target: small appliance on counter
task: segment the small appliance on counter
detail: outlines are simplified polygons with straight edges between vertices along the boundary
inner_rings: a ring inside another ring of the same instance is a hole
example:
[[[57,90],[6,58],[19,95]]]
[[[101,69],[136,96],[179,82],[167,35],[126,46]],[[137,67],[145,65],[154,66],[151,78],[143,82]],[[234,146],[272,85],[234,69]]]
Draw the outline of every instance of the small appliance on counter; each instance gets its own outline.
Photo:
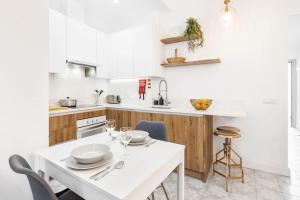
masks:
[[[120,104],[121,103],[121,99],[119,95],[107,95],[106,100],[107,103],[110,104]]]
[[[59,103],[62,107],[75,108],[77,105],[77,100],[75,99],[70,99],[70,97],[65,98],[67,99],[61,99],[59,102]]]

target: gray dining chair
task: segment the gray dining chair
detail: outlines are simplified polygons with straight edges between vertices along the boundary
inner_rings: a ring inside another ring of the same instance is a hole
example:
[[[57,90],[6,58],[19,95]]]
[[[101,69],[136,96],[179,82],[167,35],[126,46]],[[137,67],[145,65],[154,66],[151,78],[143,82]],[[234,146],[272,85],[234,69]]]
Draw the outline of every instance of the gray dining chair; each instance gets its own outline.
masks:
[[[19,155],[12,155],[9,159],[9,164],[12,170],[17,173],[19,174],[23,174],[27,176],[31,189],[33,197],[33,200],[85,200],[70,190],[66,190],[65,192],[60,192],[58,195],[54,193],[50,187],[43,178],[39,176],[36,172],[33,171],[28,163],[24,158]]]
[[[138,130],[140,130],[148,132],[150,137],[154,139],[165,141],[167,141],[167,132],[166,127],[164,123],[159,121],[139,121],[135,129]],[[160,187],[162,188],[167,199],[168,200],[169,200],[169,198],[167,192],[163,183],[161,183]],[[154,193],[151,194],[153,200],[154,200]],[[150,199],[149,196],[148,199]]]

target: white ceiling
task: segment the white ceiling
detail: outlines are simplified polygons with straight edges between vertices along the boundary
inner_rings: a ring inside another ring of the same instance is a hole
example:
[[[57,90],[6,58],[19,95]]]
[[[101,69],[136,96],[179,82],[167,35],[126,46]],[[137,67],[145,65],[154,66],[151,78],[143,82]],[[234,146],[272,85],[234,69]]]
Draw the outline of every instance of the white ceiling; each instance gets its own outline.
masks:
[[[87,24],[105,32],[112,32],[135,26],[141,24],[145,23],[153,19],[157,14],[162,13],[168,12],[168,9],[162,0],[119,0],[119,3],[114,3],[114,0],[50,0],[50,7],[63,13],[82,21]]]

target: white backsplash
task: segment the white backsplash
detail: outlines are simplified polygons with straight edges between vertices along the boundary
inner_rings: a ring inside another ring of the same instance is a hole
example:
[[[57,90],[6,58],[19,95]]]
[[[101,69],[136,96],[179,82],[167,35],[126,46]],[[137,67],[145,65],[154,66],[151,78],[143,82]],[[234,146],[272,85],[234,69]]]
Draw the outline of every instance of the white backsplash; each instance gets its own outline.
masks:
[[[105,92],[101,95],[100,102],[105,103],[105,97],[110,94],[117,95],[121,95],[122,103],[126,104],[143,105],[151,105],[152,99],[158,97],[158,84],[160,80],[159,78],[151,78],[151,88],[146,87],[145,99],[139,99],[138,89],[138,85],[139,79],[128,79],[110,80],[112,81],[96,78],[86,78],[84,74],[84,69],[79,67],[67,68],[64,74],[49,74],[49,105],[54,106],[58,105],[58,101],[67,97],[73,98],[78,100],[78,104],[91,104],[95,103],[95,96],[94,89],[101,89]]]
[[[122,102],[122,103],[126,104],[143,105],[151,105],[152,103],[152,99],[157,97],[158,91],[158,84],[160,79],[158,78],[151,78],[151,86],[150,90],[146,85],[146,91],[145,98],[144,100],[139,98],[138,89],[139,79],[127,79],[111,80],[109,86],[109,91],[113,94],[117,94],[121,96]]]
[[[67,97],[73,98],[78,100],[78,104],[91,104],[95,103],[95,92],[94,94],[95,89],[101,89],[105,91],[101,96],[100,102],[104,102],[104,98],[108,93],[108,81],[106,80],[95,78],[86,78],[84,74],[84,69],[79,67],[77,68],[67,68],[64,74],[49,74],[49,104],[52,106],[58,105],[58,101]]]

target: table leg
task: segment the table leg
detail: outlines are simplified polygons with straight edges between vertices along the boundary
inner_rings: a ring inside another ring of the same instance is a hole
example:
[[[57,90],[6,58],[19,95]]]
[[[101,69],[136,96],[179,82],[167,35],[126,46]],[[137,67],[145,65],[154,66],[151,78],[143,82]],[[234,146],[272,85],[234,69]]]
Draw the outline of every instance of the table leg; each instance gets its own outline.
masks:
[[[178,167],[177,178],[177,200],[184,200],[184,162],[183,162],[181,163],[180,163]]]
[[[39,169],[37,173],[49,184],[50,182],[50,176],[47,175],[44,171],[40,170]]]

